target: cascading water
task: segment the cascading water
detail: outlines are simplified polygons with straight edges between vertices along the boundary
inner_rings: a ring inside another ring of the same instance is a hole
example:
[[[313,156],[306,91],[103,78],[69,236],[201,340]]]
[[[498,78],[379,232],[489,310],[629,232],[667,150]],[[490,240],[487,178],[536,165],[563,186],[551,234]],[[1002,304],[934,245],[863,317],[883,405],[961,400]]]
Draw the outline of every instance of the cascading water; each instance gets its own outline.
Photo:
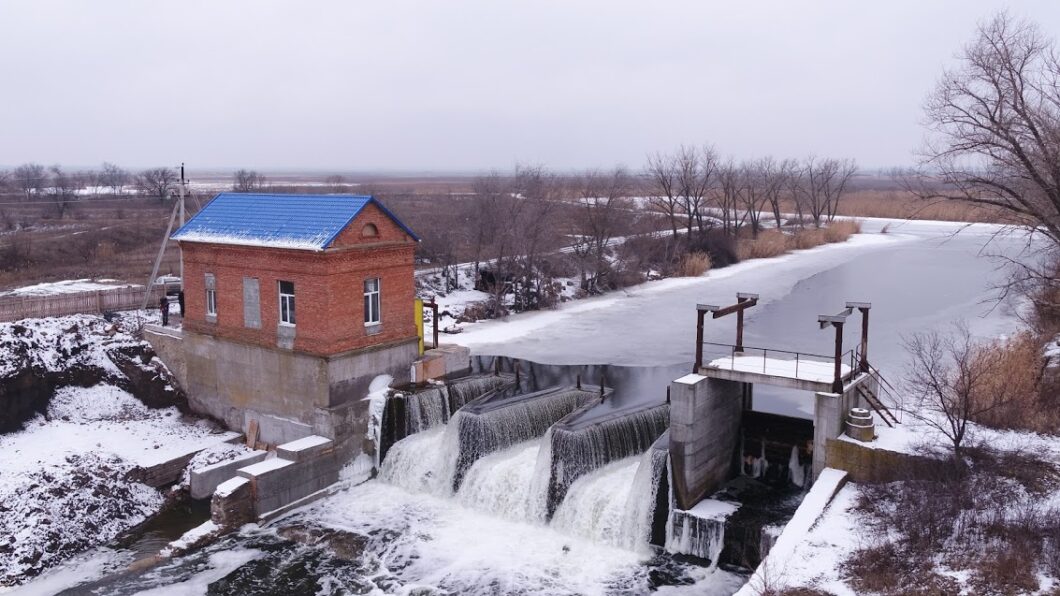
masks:
[[[792,446],[791,454],[788,465],[789,476],[792,483],[801,488],[805,488],[807,483],[809,467],[801,465],[799,454],[798,446]]]
[[[666,403],[652,406],[614,412],[603,418],[591,418],[584,412],[567,418],[553,428],[551,445],[552,455],[552,476],[548,491],[547,510],[550,516],[566,496],[570,486],[582,476],[612,462],[645,452],[669,426],[669,407]]]
[[[661,475],[665,473],[667,457],[665,450],[648,449],[645,453],[613,462],[580,477],[572,483],[553,517],[551,524],[562,531],[599,542],[647,554],[650,550],[649,544]]]
[[[535,519],[531,505],[534,500],[533,483],[542,441],[537,439],[517,444],[503,450],[484,456],[473,464],[464,479],[456,496],[460,503],[470,508],[486,511],[500,517],[516,521],[529,521]]]
[[[458,490],[465,474],[477,460],[486,455],[541,436],[554,424],[562,418],[580,408],[597,404],[602,399],[598,392],[566,388],[541,391],[508,399],[492,400],[487,395],[467,405],[451,420],[449,427],[456,427],[459,437],[459,446],[455,468],[452,477],[452,489]]]
[[[455,379],[444,385],[435,385],[419,389],[413,392],[397,391],[387,397],[383,411],[379,450],[382,460],[392,446],[408,436],[434,428],[448,421],[452,414],[465,404],[490,392],[506,388],[514,389],[514,376],[505,374],[503,375],[477,375]]]

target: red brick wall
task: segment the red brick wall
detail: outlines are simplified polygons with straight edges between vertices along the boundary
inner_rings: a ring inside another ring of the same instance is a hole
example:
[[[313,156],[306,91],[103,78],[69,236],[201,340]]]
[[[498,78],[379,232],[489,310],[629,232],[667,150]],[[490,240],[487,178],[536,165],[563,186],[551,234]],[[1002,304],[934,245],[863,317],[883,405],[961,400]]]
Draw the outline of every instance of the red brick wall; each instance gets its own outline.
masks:
[[[346,232],[345,246],[321,252],[181,242],[184,261],[186,315],[183,324],[190,331],[271,347],[276,347],[279,316],[278,280],[290,281],[295,284],[296,318],[295,350],[321,355],[326,355],[416,337],[414,317],[414,241],[376,209],[382,219],[377,222],[359,216]],[[381,278],[382,333],[368,337],[363,318],[363,281],[371,277]],[[248,329],[243,324],[243,276],[259,278],[261,329]],[[218,322],[208,323],[205,314],[205,276],[209,272],[216,277]],[[376,223],[380,231],[380,237],[359,243],[361,226],[369,222]]]

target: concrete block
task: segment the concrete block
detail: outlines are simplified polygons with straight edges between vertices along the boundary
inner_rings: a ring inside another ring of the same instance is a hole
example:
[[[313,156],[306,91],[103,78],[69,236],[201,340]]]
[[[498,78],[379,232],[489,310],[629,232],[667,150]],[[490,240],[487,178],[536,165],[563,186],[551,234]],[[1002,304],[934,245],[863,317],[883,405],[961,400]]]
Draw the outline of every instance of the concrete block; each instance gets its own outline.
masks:
[[[240,456],[234,459],[191,470],[190,475],[190,494],[193,499],[205,499],[211,497],[219,485],[236,476],[236,470],[257,463],[265,459],[269,453],[265,451],[255,451]]]
[[[325,451],[333,448],[334,444],[332,440],[325,437],[315,435],[311,435],[300,439],[277,446],[276,451],[277,456],[281,458],[297,462],[302,462],[319,455]]]

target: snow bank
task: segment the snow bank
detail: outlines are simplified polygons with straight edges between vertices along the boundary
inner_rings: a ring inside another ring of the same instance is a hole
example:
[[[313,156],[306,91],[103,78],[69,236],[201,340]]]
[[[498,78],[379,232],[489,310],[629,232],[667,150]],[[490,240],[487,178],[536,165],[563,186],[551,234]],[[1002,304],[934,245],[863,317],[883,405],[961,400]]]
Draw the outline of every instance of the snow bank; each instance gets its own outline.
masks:
[[[9,296],[42,296],[103,290],[118,288],[134,288],[143,286],[135,284],[130,284],[111,279],[77,279],[43,283],[21,287],[6,291],[0,293],[0,297]]]
[[[794,558],[805,559],[808,550],[807,543],[813,544],[812,538],[828,540],[843,537],[835,534],[836,528],[828,527],[822,532],[820,526],[816,535],[811,537],[811,530],[820,518],[846,481],[847,472],[826,468],[820,475],[774,544],[765,560],[761,563],[745,586],[738,592],[736,596],[752,596],[768,588],[778,587],[772,583],[784,578],[784,585],[801,585],[792,574],[802,569],[792,570]],[[812,570],[831,565],[836,566],[841,561],[835,560],[841,553],[827,551],[809,559]]]

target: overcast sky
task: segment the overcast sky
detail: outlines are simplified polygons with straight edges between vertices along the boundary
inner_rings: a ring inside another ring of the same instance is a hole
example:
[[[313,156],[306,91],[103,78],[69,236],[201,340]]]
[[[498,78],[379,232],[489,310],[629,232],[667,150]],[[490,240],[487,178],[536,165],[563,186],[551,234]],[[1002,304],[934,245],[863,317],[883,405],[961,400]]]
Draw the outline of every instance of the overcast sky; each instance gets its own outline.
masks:
[[[526,161],[562,169],[622,164],[639,169],[647,153],[686,143],[710,143],[733,157],[818,155],[856,158],[864,168],[909,164],[923,136],[921,106],[926,93],[980,21],[1003,8],[1038,22],[1047,33],[1060,32],[1060,1],[1012,2],[993,0],[838,2],[646,2],[496,1],[459,2],[83,1],[53,2],[0,0],[0,165],[32,161],[82,166],[108,161],[135,167],[187,162],[194,167],[300,168],[366,170],[477,171]]]

